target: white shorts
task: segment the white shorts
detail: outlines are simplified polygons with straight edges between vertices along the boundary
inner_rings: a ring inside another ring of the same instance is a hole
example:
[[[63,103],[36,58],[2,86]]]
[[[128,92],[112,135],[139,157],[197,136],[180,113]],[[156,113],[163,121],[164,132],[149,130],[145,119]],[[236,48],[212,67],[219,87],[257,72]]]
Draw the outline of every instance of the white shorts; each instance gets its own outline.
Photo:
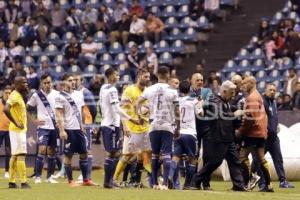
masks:
[[[138,134],[131,134],[130,137],[124,136],[122,153],[125,154],[140,153],[144,151],[148,151],[151,150],[151,146],[150,142],[149,133],[140,133]]]
[[[10,138],[11,150],[11,155],[13,155],[26,154],[27,152],[26,136],[26,132],[19,132],[9,131]]]

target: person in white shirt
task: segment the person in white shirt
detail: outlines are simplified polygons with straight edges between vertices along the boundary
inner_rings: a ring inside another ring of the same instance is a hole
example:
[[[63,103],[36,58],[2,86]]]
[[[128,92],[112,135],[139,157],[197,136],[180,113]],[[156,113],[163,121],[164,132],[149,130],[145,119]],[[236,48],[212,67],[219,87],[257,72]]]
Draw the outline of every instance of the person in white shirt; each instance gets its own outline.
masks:
[[[144,40],[144,36],[146,29],[145,24],[146,26],[146,23],[144,19],[138,18],[138,17],[136,14],[132,16],[132,21],[130,26],[129,35],[129,41],[134,41],[136,44],[141,45]]]
[[[94,41],[93,43],[93,37],[88,35],[86,38],[85,42],[81,44],[81,51],[83,62],[86,62],[94,64],[96,60],[97,53],[97,49],[98,49],[97,45]]]
[[[73,76],[67,73],[62,78],[64,85],[64,90],[60,92],[60,93],[55,100],[55,110],[57,125],[59,129],[59,133],[60,137],[64,140],[64,155],[65,153],[64,162],[65,170],[68,180],[70,186],[78,186],[73,180],[72,169],[72,157],[74,153],[79,153],[79,163],[81,171],[83,178],[82,186],[92,186],[96,185],[88,178],[88,173],[87,146],[87,140],[83,128],[82,121],[82,108],[84,104],[83,96],[81,92],[76,92],[73,90],[75,83]]]
[[[37,137],[38,153],[36,159],[36,164],[35,177],[36,175],[35,183],[41,183],[41,177],[44,164],[44,158],[47,153],[48,161],[47,182],[52,183],[58,183],[53,179],[51,177],[55,170],[56,163],[55,154],[56,153],[55,148],[57,147],[57,143],[58,133],[56,128],[56,124],[54,111],[55,107],[55,99],[60,93],[52,88],[52,79],[49,73],[46,73],[41,76],[40,81],[41,81],[40,85],[41,89],[32,95],[27,104],[28,110],[30,111],[37,107],[37,119],[33,119],[37,126]],[[30,113],[31,118],[35,118],[31,115]]]
[[[174,149],[170,172],[169,176],[169,180],[172,182],[175,172],[178,167],[178,163],[183,155],[187,155],[188,159],[187,158],[186,173],[185,182],[183,187],[184,191],[190,189],[191,185],[191,181],[193,176],[196,171],[197,158],[198,152],[196,124],[196,116],[200,117],[204,115],[203,109],[203,105],[204,101],[202,100],[198,100],[197,98],[189,96],[190,88],[190,83],[187,81],[182,81],[179,85],[179,92],[184,96],[179,98],[180,116],[180,137],[174,141]]]
[[[150,113],[150,139],[152,150],[152,166],[153,188],[155,189],[168,190],[168,180],[170,168],[171,160],[172,147],[173,137],[177,138],[181,134],[179,133],[180,127],[180,115],[178,101],[178,92],[174,89],[169,86],[168,81],[170,74],[168,67],[160,67],[157,72],[158,81],[159,82],[145,89],[141,97],[137,101],[136,109],[139,110],[142,104],[147,100],[149,101]],[[161,157],[163,161],[163,182],[162,186],[159,186],[158,183],[159,159]]]
[[[119,80],[119,74],[114,68],[110,68],[105,71],[105,75],[107,79],[107,83],[102,86],[100,91],[99,98],[101,111],[103,118],[101,122],[101,127],[103,138],[104,148],[107,153],[107,157],[105,158],[104,169],[105,174],[104,181],[104,188],[113,188],[119,186],[114,182],[112,181],[115,170],[117,164],[119,159],[120,141],[119,142],[120,134],[120,121],[122,117],[122,119],[131,121],[132,123],[139,124],[139,122],[137,119],[133,119],[123,110],[121,108],[119,104],[119,99],[118,92],[115,85]]]
[[[152,72],[153,70],[154,75],[157,71],[158,65],[158,59],[156,53],[154,52],[152,47],[148,47],[146,50],[146,54],[145,59],[146,59],[147,67],[151,69]]]
[[[0,39],[0,72],[3,72],[4,68],[4,63],[6,59],[8,56],[8,51],[6,47],[5,46],[4,41]]]

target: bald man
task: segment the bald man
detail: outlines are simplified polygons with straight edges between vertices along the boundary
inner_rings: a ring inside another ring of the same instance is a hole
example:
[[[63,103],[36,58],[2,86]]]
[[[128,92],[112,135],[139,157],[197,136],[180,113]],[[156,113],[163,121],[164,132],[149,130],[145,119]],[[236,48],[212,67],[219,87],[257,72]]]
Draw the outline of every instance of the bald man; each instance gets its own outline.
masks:
[[[245,184],[249,183],[250,176],[250,172],[249,170],[250,166],[250,162],[248,157],[250,153],[255,153],[263,173],[266,185],[266,186],[259,191],[264,192],[274,192],[273,188],[271,184],[271,178],[270,173],[268,167],[268,163],[264,156],[265,152],[265,140],[267,137],[267,117],[262,97],[259,93],[256,88],[256,79],[252,76],[250,76],[245,78],[242,82],[242,88],[247,94],[244,107],[245,113],[242,124],[239,130],[239,134],[242,136],[242,140],[240,154],[240,159],[242,163],[243,174],[244,178]],[[252,190],[255,186],[255,184],[250,186]]]

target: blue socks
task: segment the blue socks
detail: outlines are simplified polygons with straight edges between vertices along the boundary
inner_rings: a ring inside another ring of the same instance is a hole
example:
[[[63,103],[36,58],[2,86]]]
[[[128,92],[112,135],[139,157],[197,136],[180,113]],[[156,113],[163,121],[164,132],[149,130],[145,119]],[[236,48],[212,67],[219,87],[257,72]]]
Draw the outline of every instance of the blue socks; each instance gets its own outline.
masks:
[[[93,162],[93,156],[92,155],[88,155],[88,160],[87,158],[88,164],[88,177],[87,175],[88,179],[91,179],[92,168]]]
[[[169,179],[172,180],[173,180],[175,174],[177,169],[177,163],[175,161],[171,160],[170,164]]]
[[[152,177],[153,185],[158,185],[158,180],[159,164],[159,156],[157,155],[152,155],[152,160],[151,164],[152,168]]]
[[[168,185],[168,180],[170,172],[171,164],[171,156],[169,155],[164,155],[162,156],[163,160],[163,185],[167,185],[166,186]],[[173,174],[174,176],[174,173]]]
[[[104,164],[104,169],[105,173],[104,180],[104,184],[109,185],[111,184],[111,180],[113,176],[114,170],[114,159],[112,158],[106,158]]]
[[[42,172],[44,164],[44,155],[38,154],[36,158],[36,177],[41,177]]]
[[[51,175],[53,175],[55,170],[56,162],[56,157],[54,156],[48,156],[48,166],[47,175],[47,179],[51,177]]]
[[[83,179],[83,181],[89,180],[88,179],[88,175],[89,171],[88,166],[88,159],[83,159],[85,160],[80,159],[79,162],[80,167]]]
[[[72,172],[72,168],[71,164],[64,164],[65,171],[68,179],[69,183],[73,180]]]
[[[191,181],[196,171],[196,165],[188,164],[187,168],[186,169],[186,176],[184,186],[189,187],[190,187]]]

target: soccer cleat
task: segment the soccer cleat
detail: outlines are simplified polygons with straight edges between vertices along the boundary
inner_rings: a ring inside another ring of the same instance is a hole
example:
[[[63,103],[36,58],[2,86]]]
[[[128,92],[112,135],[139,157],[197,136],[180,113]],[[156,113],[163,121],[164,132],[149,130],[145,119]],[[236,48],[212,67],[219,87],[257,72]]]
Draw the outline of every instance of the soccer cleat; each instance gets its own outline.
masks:
[[[52,175],[51,177],[47,179],[47,183],[53,184],[57,184],[59,182],[57,181],[52,178]]]
[[[189,186],[183,186],[182,190],[199,190],[202,188],[198,188]]]
[[[287,181],[286,180],[281,182],[280,181],[279,187],[282,188],[295,188],[295,186],[294,186]]]
[[[80,174],[77,179],[79,181],[83,181],[83,177],[82,174]]]
[[[35,184],[39,184],[43,182],[42,181],[40,177],[36,177],[34,182]]]
[[[168,178],[168,189],[174,189],[174,185],[172,179],[170,178]]]
[[[168,186],[166,185],[160,185],[160,190],[169,190]]]
[[[28,176],[28,178],[32,178],[35,179],[36,178],[36,174],[34,172],[32,175]]]
[[[5,179],[9,179],[9,172],[5,172],[4,177]]]
[[[248,187],[243,187],[233,186],[231,190],[234,191],[245,192],[249,192],[252,191],[247,188]]]
[[[156,190],[160,190],[160,186],[158,185],[153,185],[153,189]]]
[[[209,186],[203,186],[203,188],[202,189],[206,191],[212,191],[213,189]]]
[[[64,178],[64,175],[60,172],[59,172],[55,175],[50,176],[55,179],[62,178]]]
[[[73,181],[69,181],[69,186],[72,187],[78,187],[79,185],[75,182],[72,180]]]
[[[272,186],[270,185],[267,186],[259,190],[259,192],[274,192],[274,190]]]
[[[256,174],[252,174],[252,176],[250,180],[249,179],[248,188],[249,190],[253,190],[254,189],[261,178],[261,177]]]
[[[19,186],[15,183],[9,182],[8,187],[10,189],[17,189],[18,187]]]
[[[21,189],[31,189],[31,187],[26,181],[25,183],[21,183]]]
[[[83,181],[82,186],[98,186],[98,185],[94,183],[90,180],[85,180],[87,181]]]

